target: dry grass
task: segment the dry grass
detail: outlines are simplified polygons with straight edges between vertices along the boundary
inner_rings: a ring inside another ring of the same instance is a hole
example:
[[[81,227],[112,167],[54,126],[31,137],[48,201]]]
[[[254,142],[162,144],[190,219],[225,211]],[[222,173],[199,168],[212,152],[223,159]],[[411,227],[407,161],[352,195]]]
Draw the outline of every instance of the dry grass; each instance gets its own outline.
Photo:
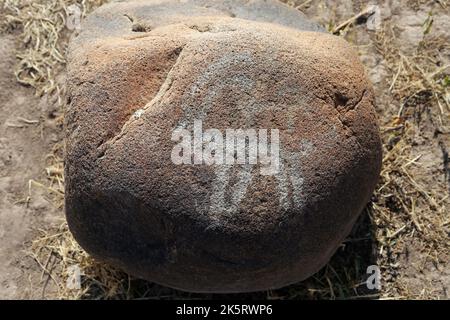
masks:
[[[117,270],[104,266],[93,259],[83,250],[74,239],[68,230],[65,222],[58,228],[50,230],[40,230],[40,235],[38,239],[32,242],[29,254],[39,265],[42,269],[45,276],[45,281],[52,281],[57,291],[56,297],[63,299],[79,299],[83,298],[102,299],[111,299],[127,292],[126,280],[128,276]],[[82,273],[83,281],[80,289],[74,288],[72,289],[66,285],[73,275],[72,268],[75,266],[79,267]],[[126,295],[119,297],[126,298]]]
[[[442,174],[438,168],[432,173],[423,166],[421,159],[428,150],[417,148],[418,140],[425,139],[431,150],[433,144],[438,144],[442,147],[448,145],[450,129],[449,80],[450,67],[448,59],[450,52],[449,38],[428,36],[429,28],[425,27],[423,40],[415,51],[406,53],[396,39],[394,27],[390,24],[385,24],[382,30],[376,34],[375,44],[378,51],[383,57],[392,79],[388,89],[394,105],[396,105],[397,114],[380,116],[387,125],[382,132],[384,155],[380,185],[376,193],[377,200],[374,204],[374,220],[376,227],[376,238],[379,246],[378,263],[386,275],[391,276],[383,291],[383,297],[396,296],[422,298],[434,298],[432,283],[427,285],[429,292],[416,292],[407,285],[401,286],[403,274],[398,272],[399,256],[407,251],[409,245],[414,244],[415,250],[420,250],[421,261],[419,266],[414,266],[417,273],[422,272],[428,262],[444,269],[448,262],[450,245],[449,238],[449,189],[448,178],[442,182],[432,174]]]
[[[301,283],[280,290],[240,295],[227,295],[237,298],[296,299],[304,298],[313,299],[432,298],[436,297],[431,285],[421,292],[416,292],[401,279],[406,276],[399,268],[399,259],[411,243],[419,250],[423,264],[415,268],[420,271],[430,262],[442,267],[448,260],[449,245],[448,184],[423,175],[421,156],[414,147],[417,139],[423,132],[422,116],[426,113],[434,131],[446,136],[449,132],[449,71],[446,58],[449,48],[448,39],[434,38],[427,31],[419,48],[414,52],[404,52],[396,41],[394,28],[387,24],[372,38],[378,53],[383,57],[391,80],[387,93],[392,99],[395,111],[380,114],[384,155],[381,179],[373,198],[351,234],[327,266],[313,277]],[[95,261],[78,246],[65,223],[54,229],[40,231],[41,236],[32,243],[29,252],[43,270],[43,286],[52,281],[57,291],[57,298],[68,299],[91,299],[214,298],[223,296],[191,294],[180,292],[135,279],[111,267]],[[59,103],[64,93],[56,78],[65,65],[64,53],[67,43],[67,31],[64,27],[68,4],[79,3],[84,14],[104,1],[99,0],[83,1],[58,0],[38,1],[12,0],[0,0],[0,4],[6,11],[2,26],[3,31],[18,33],[21,42],[18,48],[16,72],[17,79],[20,83],[34,87],[37,93],[57,96]],[[47,189],[58,206],[63,205],[64,187],[62,152],[63,145],[58,143],[48,158],[47,181],[41,184],[30,182],[30,187],[38,185]],[[365,285],[366,267],[372,264],[378,264],[382,268],[383,286],[380,292],[369,291]],[[83,274],[81,290],[69,290],[66,285],[70,268],[79,265]],[[309,0],[302,5],[310,5]]]
[[[18,62],[15,69],[15,74],[18,82],[35,88],[38,95],[55,95],[61,105],[60,98],[64,95],[63,88],[58,82],[57,76],[65,67],[65,52],[68,40],[67,35],[66,19],[69,13],[68,6],[76,4],[80,9],[82,18],[94,8],[106,1],[102,0],[0,0],[0,7],[3,13],[0,21],[0,30],[7,31],[15,31],[19,33],[20,48],[17,54]]]

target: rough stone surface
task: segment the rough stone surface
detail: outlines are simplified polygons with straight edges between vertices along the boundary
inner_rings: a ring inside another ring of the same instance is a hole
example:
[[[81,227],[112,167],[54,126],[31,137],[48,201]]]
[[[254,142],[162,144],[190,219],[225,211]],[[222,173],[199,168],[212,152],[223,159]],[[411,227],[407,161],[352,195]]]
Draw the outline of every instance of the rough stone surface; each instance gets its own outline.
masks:
[[[371,195],[380,171],[381,153],[372,89],[355,52],[344,40],[325,33],[298,12],[274,1],[243,1],[142,1],[110,4],[100,8],[87,19],[79,36],[71,42],[68,69],[68,106],[66,112],[66,213],[71,231],[82,246],[94,256],[122,268],[133,275],[175,288],[199,292],[240,292],[282,287],[309,277],[323,267],[346,236]],[[204,129],[249,128],[280,129],[281,165],[277,175],[261,175],[258,166],[242,165],[226,166],[176,165],[171,162],[172,131],[181,124],[191,129],[194,119],[202,119]]]

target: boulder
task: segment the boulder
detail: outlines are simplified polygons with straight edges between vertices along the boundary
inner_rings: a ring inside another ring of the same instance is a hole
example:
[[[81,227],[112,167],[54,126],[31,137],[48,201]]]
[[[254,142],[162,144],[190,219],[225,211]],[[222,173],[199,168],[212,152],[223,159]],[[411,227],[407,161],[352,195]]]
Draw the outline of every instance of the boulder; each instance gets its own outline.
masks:
[[[138,1],[113,3],[100,7],[87,18],[79,35],[72,39],[69,50],[67,106],[65,116],[66,144],[65,167],[66,191],[66,214],[70,229],[81,246],[94,257],[118,267],[137,277],[174,288],[196,292],[244,292],[279,288],[307,278],[324,266],[347,235],[371,196],[379,175],[381,163],[381,149],[372,88],[354,50],[344,39],[326,33],[299,12],[275,1],[191,1]],[[237,141],[244,141],[245,153],[239,153]],[[232,140],[233,134],[244,139]]]

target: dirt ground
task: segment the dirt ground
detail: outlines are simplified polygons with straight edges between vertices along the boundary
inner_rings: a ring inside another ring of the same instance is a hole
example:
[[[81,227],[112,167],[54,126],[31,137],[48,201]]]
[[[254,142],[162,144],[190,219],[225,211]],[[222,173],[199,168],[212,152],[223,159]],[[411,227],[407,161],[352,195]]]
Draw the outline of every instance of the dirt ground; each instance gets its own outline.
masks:
[[[32,274],[41,273],[40,268],[27,256],[25,244],[34,238],[37,228],[45,228],[55,223],[62,218],[62,212],[46,199],[46,192],[30,181],[40,181],[45,180],[44,169],[47,165],[47,156],[56,142],[61,140],[62,134],[61,127],[55,123],[55,115],[45,98],[35,97],[33,88],[27,88],[17,83],[14,74],[16,40],[13,35],[1,36],[0,37],[0,104],[1,108],[0,119],[0,277],[0,298],[17,298],[29,296],[32,292]]]
[[[448,153],[450,148],[448,94],[450,51],[450,17],[448,5],[443,1],[372,1],[380,7],[382,23],[378,30],[369,30],[363,17],[339,32],[358,50],[375,89],[385,157],[380,184],[374,196],[354,230],[327,267],[310,280],[281,290],[241,295],[227,295],[233,298],[262,298],[277,299],[320,298],[449,299],[450,282],[449,255],[449,210],[450,174]],[[62,202],[63,183],[61,158],[63,130],[61,117],[63,108],[55,101],[55,94],[36,96],[37,86],[20,84],[14,73],[21,58],[17,55],[25,49],[20,23],[14,22],[0,34],[0,299],[117,298],[224,298],[217,295],[192,295],[157,286],[132,278],[108,267],[95,264],[78,248],[61,249],[61,243],[67,244],[71,240],[58,238],[66,234]],[[366,6],[365,1],[300,1],[285,1],[332,31],[340,24],[363,10]],[[85,265],[86,285],[94,283],[93,287],[83,287],[80,292],[69,294],[61,288],[66,280],[63,269],[67,267],[67,256],[75,263]],[[381,267],[382,290],[371,292],[363,289],[365,269],[371,263]],[[4,6],[9,0],[0,0],[0,16],[15,13]],[[57,83],[63,83],[64,71],[56,74]],[[50,239],[58,239],[60,246],[56,249]],[[35,244],[47,243],[42,248]]]

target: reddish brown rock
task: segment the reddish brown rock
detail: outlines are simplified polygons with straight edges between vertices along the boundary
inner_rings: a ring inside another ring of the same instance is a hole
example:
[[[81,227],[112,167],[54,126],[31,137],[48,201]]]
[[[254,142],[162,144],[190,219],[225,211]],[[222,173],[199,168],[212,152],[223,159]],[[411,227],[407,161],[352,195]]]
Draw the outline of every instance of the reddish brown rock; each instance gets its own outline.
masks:
[[[213,1],[138,1],[112,4],[100,8],[88,18],[80,35],[71,42],[68,69],[68,106],[66,112],[67,151],[66,156],[66,211],[70,229],[83,248],[95,257],[115,265],[136,276],[179,289],[201,292],[242,292],[281,287],[307,278],[324,266],[346,236],[371,195],[380,172],[381,154],[372,89],[355,52],[343,39],[325,33],[298,12],[273,1],[225,1],[220,5]],[[177,165],[172,162],[171,155],[175,142],[171,140],[174,129],[182,126],[191,130],[195,119],[203,120],[203,129],[278,129],[280,138],[280,166],[277,174],[262,176],[259,165]]]

